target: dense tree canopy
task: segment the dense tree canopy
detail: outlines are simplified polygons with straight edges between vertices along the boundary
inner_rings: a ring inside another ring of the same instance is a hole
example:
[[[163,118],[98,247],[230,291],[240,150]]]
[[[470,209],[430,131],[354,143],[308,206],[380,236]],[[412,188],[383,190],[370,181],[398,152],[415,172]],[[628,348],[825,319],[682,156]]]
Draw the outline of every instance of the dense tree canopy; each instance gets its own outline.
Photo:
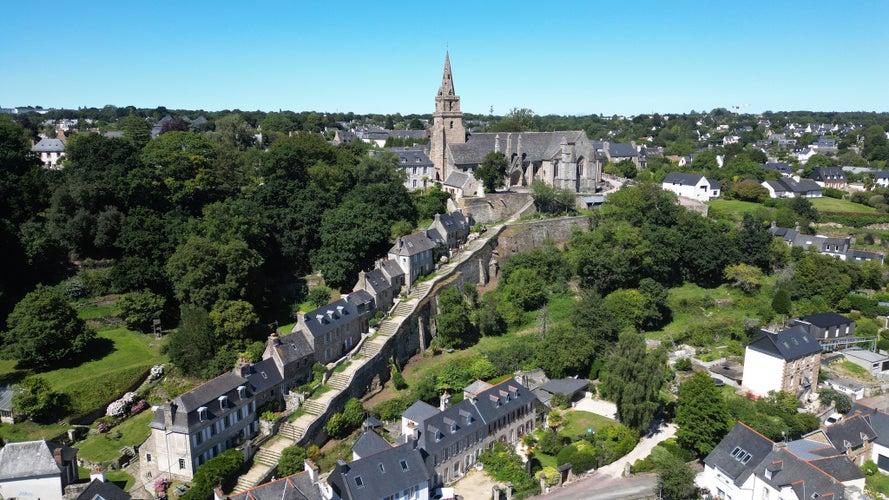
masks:
[[[55,288],[41,285],[24,297],[16,306],[7,319],[8,330],[3,335],[4,348],[7,355],[17,359],[21,364],[42,369],[53,367],[58,363],[75,359],[82,354],[96,333],[80,319],[73,307],[69,305],[67,299]]]

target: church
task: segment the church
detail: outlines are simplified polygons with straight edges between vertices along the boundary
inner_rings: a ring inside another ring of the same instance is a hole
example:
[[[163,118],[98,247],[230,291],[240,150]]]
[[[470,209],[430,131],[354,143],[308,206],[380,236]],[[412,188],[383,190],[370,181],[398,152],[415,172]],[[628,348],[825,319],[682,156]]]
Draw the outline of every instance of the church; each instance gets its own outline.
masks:
[[[594,142],[590,141],[583,130],[546,132],[480,133],[467,133],[463,123],[459,97],[455,93],[449,56],[446,52],[442,81],[435,99],[435,108],[430,136],[429,156],[434,166],[434,181],[442,183],[445,190],[459,196],[483,196],[482,184],[471,175],[489,152],[502,152],[509,162],[507,186],[530,186],[536,179],[557,188],[579,193],[594,193],[601,182],[601,165]]]

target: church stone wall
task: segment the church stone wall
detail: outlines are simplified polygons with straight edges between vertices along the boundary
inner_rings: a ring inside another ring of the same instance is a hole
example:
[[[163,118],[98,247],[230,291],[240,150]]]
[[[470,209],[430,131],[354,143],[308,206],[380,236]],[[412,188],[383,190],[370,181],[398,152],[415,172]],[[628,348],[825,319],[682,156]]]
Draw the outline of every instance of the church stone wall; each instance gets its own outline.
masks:
[[[526,193],[518,193],[509,192],[505,193],[492,193],[486,194],[484,198],[471,198],[463,197],[456,202],[457,207],[463,210],[464,214],[471,214],[475,223],[480,224],[490,224],[507,218],[515,214],[532,200],[531,196]],[[529,211],[534,213],[534,208],[532,205]]]

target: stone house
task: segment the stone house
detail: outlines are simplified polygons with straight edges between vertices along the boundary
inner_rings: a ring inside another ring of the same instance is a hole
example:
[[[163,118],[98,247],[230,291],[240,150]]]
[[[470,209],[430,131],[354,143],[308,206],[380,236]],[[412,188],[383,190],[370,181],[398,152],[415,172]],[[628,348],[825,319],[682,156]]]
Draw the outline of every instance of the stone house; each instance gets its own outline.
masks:
[[[344,295],[341,299],[304,314],[299,315],[291,335],[301,335],[312,348],[315,361],[325,365],[342,357],[358,344],[362,334],[367,332],[369,319],[375,312],[373,297],[365,290],[358,290],[350,294]]]
[[[37,155],[45,169],[55,169],[60,168],[59,162],[65,155],[65,144],[60,139],[52,138],[43,138],[31,148],[31,151]]]
[[[821,346],[813,336],[799,325],[779,332],[761,331],[761,337],[746,346],[742,384],[749,392],[759,397],[767,396],[770,391],[786,391],[799,397],[804,393],[811,390],[817,384],[820,367]]]
[[[434,269],[434,261],[433,252],[435,245],[425,230],[397,238],[395,243],[388,252],[388,259],[394,261],[402,268],[405,278],[405,286],[409,287],[421,276],[431,273]]]
[[[850,459],[852,463],[860,467],[867,461],[871,459],[873,452],[873,442],[876,438],[877,434],[870,424],[865,416],[860,413],[853,413],[836,423],[828,426],[824,426],[803,436],[804,439],[822,443],[831,446],[836,452],[844,455]]]

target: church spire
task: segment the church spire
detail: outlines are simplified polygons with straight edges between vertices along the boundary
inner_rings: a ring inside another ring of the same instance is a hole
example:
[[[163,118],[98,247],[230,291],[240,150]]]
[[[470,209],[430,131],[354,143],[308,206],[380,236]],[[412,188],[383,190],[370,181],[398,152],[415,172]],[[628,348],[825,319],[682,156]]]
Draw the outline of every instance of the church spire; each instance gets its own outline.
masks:
[[[446,56],[443,73],[441,86],[440,86],[438,94],[440,96],[454,96],[455,94],[453,83],[451,70],[448,52],[446,50]]]

